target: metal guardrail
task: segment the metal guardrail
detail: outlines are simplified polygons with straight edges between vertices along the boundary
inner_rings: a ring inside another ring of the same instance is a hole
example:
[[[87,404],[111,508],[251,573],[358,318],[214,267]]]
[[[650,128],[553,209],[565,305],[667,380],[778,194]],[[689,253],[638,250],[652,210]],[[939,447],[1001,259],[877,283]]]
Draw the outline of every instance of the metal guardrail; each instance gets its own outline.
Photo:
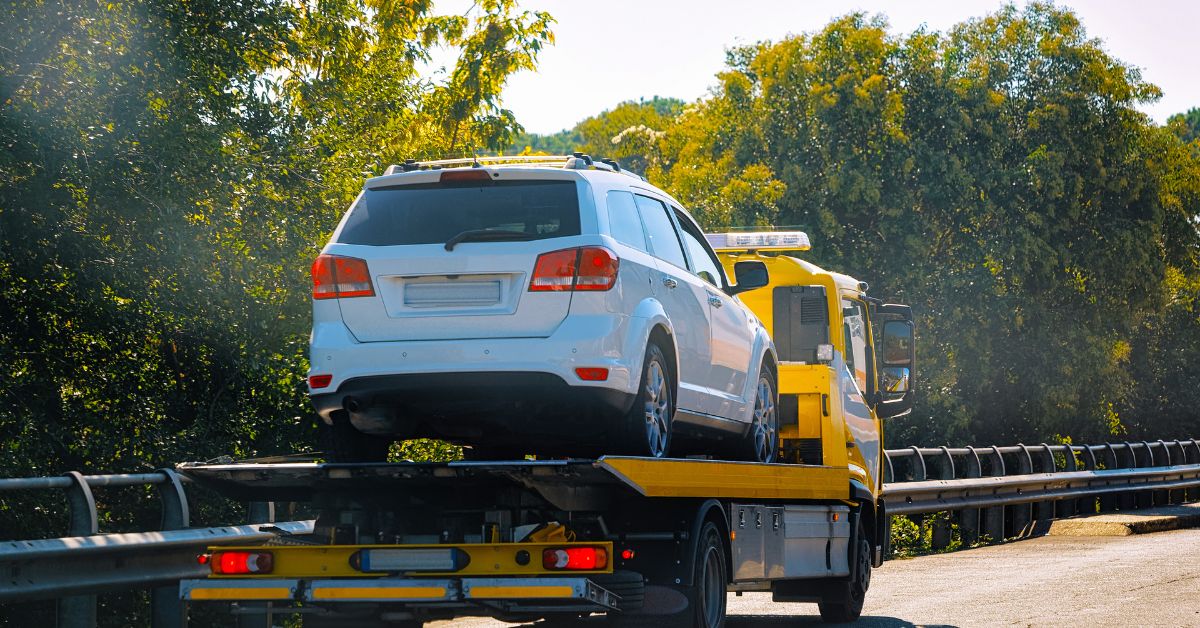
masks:
[[[178,593],[178,579],[207,573],[194,559],[208,545],[263,542],[279,535],[310,533],[313,522],[274,523],[274,509],[271,503],[250,503],[249,516],[251,523],[270,525],[190,528],[190,511],[184,485],[188,480],[169,468],[152,473],[93,475],[70,472],[62,476],[0,479],[0,491],[65,490],[68,506],[67,537],[54,539],[0,542],[0,603],[58,598],[58,625],[64,628],[94,627],[97,622],[97,592],[151,588],[151,616],[154,627],[183,626],[184,617]],[[93,489],[155,485],[162,505],[161,531],[121,534],[99,534],[99,514]]]
[[[59,477],[0,479],[0,491],[64,489],[69,505],[68,537],[44,540],[0,542],[0,603],[59,597],[58,625],[68,628],[96,626],[96,594],[117,589],[152,588],[152,623],[156,628],[180,626],[185,622],[176,582],[207,573],[193,560],[206,546],[264,542],[279,536],[312,533],[312,521],[274,523],[273,503],[252,503],[249,525],[191,529],[184,477],[166,468],[152,474],[84,475],[73,472]],[[1037,525],[1058,517],[1200,500],[1200,440],[1106,444],[1094,446],[1051,445],[974,448],[911,448],[885,451],[885,494],[889,514],[914,517],[948,511],[952,516],[932,520],[933,548],[948,547],[956,523],[964,542],[973,543],[985,538],[997,541],[1031,534]],[[92,488],[156,485],[163,508],[161,531],[122,534],[98,534],[98,516]]]
[[[932,520],[932,549],[943,549],[949,545],[956,525],[965,544],[972,544],[984,539],[995,541],[1026,536],[1041,530],[1050,520],[1082,514],[1127,510],[1200,500],[1200,440],[1164,441],[1160,440],[1099,445],[1049,445],[976,448],[912,448],[886,451],[884,494],[890,514],[915,516],[949,511],[950,516]],[[897,480],[897,467],[905,473]]]

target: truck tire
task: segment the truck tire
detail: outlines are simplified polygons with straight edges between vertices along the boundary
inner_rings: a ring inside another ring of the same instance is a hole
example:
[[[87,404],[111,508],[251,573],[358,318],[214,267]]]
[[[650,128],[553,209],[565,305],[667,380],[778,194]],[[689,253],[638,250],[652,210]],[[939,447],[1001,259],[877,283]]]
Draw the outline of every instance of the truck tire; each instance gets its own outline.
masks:
[[[755,390],[755,396],[750,425],[741,445],[742,452],[740,458],[748,461],[764,463],[772,463],[777,460],[779,447],[779,428],[777,387],[774,374],[764,367],[759,376],[759,380]]]
[[[633,404],[624,418],[618,447],[621,452],[630,455],[663,458],[669,457],[671,442],[671,433],[675,408],[674,387],[667,361],[661,348],[652,341],[648,344],[643,362],[642,374],[637,394]]]
[[[356,429],[350,421],[349,416],[343,411],[337,411],[332,414],[333,423],[328,432],[328,443],[324,450],[332,463],[350,463],[385,462],[392,442],[384,437],[365,434]]]
[[[725,627],[728,581],[727,558],[719,528],[711,521],[705,523],[701,530],[695,550],[692,585],[686,588],[672,587],[686,596],[686,608],[670,614],[625,614],[621,612],[608,614],[608,625],[613,628],[721,628]]]
[[[872,565],[870,544],[860,523],[857,536],[857,550],[849,557],[856,565],[854,578],[844,578],[837,581],[839,590],[836,595],[822,600],[817,604],[823,621],[831,623],[846,623],[855,621],[860,617],[870,582]]]

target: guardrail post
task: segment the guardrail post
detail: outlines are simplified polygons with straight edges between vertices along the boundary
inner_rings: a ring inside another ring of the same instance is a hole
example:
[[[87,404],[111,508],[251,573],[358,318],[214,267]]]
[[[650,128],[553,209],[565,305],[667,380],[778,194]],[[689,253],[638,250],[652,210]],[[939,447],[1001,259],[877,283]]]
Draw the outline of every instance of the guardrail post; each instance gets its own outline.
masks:
[[[1183,445],[1184,455],[1184,460],[1186,464],[1195,464],[1200,463],[1200,442],[1194,439]],[[1185,492],[1185,500],[1190,502],[1200,500],[1200,487],[1192,487]]]
[[[69,512],[68,536],[91,536],[98,533],[98,518],[94,496],[82,474],[73,471],[64,475],[72,481],[71,487],[66,490]],[[60,628],[95,628],[97,621],[95,594],[61,598],[58,605],[58,619]]]
[[[1064,518],[1072,516],[1078,512],[1078,499],[1062,499],[1048,504],[1051,518]],[[1068,444],[1063,446],[1064,464],[1063,472],[1077,471],[1077,463],[1072,445]],[[1052,473],[1058,472],[1056,462],[1051,446],[1043,444],[1046,450],[1046,456],[1047,472]]]
[[[1004,541],[1006,537],[1005,530],[1005,506],[994,506],[985,509],[983,514],[984,520],[984,531],[990,538],[990,542],[998,543]],[[1006,469],[1002,454],[997,446],[992,446],[990,456],[989,475],[998,477],[1006,475]]]
[[[1032,532],[1033,516],[1033,504],[1020,504],[1011,506],[1013,529],[1013,537],[1024,537]],[[1021,475],[1033,474],[1033,461],[1028,446],[1018,443],[1019,452],[1017,456],[1018,468],[1017,473]]]
[[[237,622],[238,628],[271,628],[273,621],[272,603],[268,602],[258,603],[239,603],[239,608],[243,611],[237,615]],[[248,507],[248,522],[252,524],[273,523],[275,519],[275,502],[249,502]]]
[[[964,547],[969,547],[978,543],[981,512],[979,508],[968,508],[961,511],[959,516],[961,540]],[[981,461],[974,447],[969,446],[965,457],[966,467],[963,477],[970,478],[978,478],[982,477]]]
[[[1156,499],[1156,491],[1150,490],[1145,490],[1137,492],[1137,504],[1138,508],[1145,508],[1154,506],[1159,500]],[[1151,467],[1157,466],[1157,462],[1152,445],[1146,441],[1142,441],[1141,444],[1144,448],[1146,452],[1146,456],[1144,460],[1145,464],[1138,466]]]
[[[935,550],[944,549],[950,545],[952,538],[952,527],[951,523],[955,514],[951,511],[944,513],[934,513],[932,521],[931,548]],[[952,481],[955,477],[955,468],[953,460],[948,448],[944,446],[940,448],[941,452],[939,466],[939,479]]]
[[[1118,501],[1118,507],[1120,511],[1135,510],[1138,506],[1137,494],[1133,491],[1121,492]],[[1136,450],[1132,442],[1124,442],[1118,446],[1127,450],[1128,458],[1128,465],[1124,465],[1119,462],[1117,468],[1135,468],[1139,467]]]
[[[1099,512],[1099,501],[1097,497],[1086,497],[1076,500],[1076,512],[1086,514],[1093,514]],[[1081,446],[1081,455],[1085,471],[1095,471],[1097,468],[1097,461],[1092,447],[1088,445]],[[1068,469],[1074,471],[1078,471],[1078,466],[1076,465]],[[1073,452],[1070,458],[1074,459]]]
[[[1034,509],[1034,515],[1037,522],[1043,525],[1056,517],[1056,510],[1062,506],[1056,501],[1036,502]],[[1050,445],[1043,443],[1040,446],[1041,451],[1040,460],[1043,472],[1052,474],[1057,471],[1053,451]]]
[[[158,485],[158,491],[162,506],[161,531],[186,529],[190,524],[190,512],[186,494],[180,477],[173,469],[160,469],[159,473],[165,477],[166,481]],[[151,593],[151,624],[153,628],[183,628],[187,623],[186,609],[180,598],[179,585],[154,588]]]

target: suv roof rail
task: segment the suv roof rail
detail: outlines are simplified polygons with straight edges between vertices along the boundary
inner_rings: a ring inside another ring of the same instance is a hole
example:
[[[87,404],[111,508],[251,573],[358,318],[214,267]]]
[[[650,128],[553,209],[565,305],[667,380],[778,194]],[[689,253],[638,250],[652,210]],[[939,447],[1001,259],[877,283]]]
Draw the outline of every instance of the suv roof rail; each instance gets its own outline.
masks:
[[[619,163],[614,160],[606,158],[595,159],[579,151],[570,155],[551,156],[547,155],[526,155],[469,157],[422,161],[409,159],[401,164],[390,165],[385,171],[384,175],[423,170],[436,170],[446,168],[476,167],[505,165],[536,165],[569,169],[592,169],[620,173],[646,182],[644,177],[620,167]]]

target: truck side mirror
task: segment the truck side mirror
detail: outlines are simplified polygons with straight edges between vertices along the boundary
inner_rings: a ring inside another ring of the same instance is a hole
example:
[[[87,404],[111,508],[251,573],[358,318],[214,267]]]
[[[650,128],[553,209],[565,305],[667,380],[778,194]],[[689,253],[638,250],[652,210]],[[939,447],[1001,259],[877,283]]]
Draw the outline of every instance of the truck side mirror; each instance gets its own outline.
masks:
[[[726,293],[731,296],[751,290],[764,287],[769,284],[769,274],[765,263],[758,261],[740,261],[735,263],[734,271],[736,284],[727,288]]]
[[[882,344],[882,356],[880,374],[880,400],[876,407],[877,416],[881,418],[899,416],[910,412],[913,404],[913,375],[915,367],[914,323],[910,320],[890,320],[883,323]]]

